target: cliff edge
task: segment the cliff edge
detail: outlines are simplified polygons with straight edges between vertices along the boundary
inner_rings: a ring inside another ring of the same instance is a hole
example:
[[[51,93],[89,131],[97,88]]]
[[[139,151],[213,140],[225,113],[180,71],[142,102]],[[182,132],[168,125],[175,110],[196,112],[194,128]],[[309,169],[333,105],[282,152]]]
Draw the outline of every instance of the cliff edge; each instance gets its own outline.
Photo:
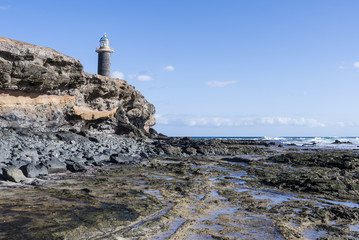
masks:
[[[48,48],[6,38],[0,36],[0,127],[27,127],[42,131],[58,131],[71,129],[109,132],[134,137],[143,137],[150,136],[156,133],[152,128],[156,123],[154,118],[155,108],[145,99],[143,95],[132,86],[123,80],[86,73],[80,61]]]

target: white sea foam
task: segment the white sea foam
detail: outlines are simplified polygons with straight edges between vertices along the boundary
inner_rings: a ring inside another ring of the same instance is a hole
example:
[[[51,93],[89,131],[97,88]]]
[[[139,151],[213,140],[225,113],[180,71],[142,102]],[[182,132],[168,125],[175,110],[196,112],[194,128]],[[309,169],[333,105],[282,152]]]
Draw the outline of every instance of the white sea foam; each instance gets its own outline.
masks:
[[[281,140],[285,140],[285,138],[281,137],[270,137],[264,136],[264,140],[273,140],[271,141],[275,140],[273,141]]]
[[[359,142],[359,138],[357,137],[310,137],[296,138],[292,137],[294,138],[285,138],[285,140],[283,140],[283,144],[287,145],[291,144],[295,144],[296,145],[301,146],[305,145],[308,146],[312,145],[312,147],[316,148],[320,148],[341,149],[354,149],[358,148]],[[333,143],[337,140],[341,142],[340,144],[335,144]]]
[[[272,141],[285,146],[294,144],[298,146],[304,146],[312,148],[338,149],[359,149],[359,137],[301,137],[271,137],[265,136],[263,137],[194,137],[195,139],[202,138],[209,139],[213,138],[222,139],[227,139],[250,140],[259,140]],[[340,141],[340,144],[333,144],[336,140]]]

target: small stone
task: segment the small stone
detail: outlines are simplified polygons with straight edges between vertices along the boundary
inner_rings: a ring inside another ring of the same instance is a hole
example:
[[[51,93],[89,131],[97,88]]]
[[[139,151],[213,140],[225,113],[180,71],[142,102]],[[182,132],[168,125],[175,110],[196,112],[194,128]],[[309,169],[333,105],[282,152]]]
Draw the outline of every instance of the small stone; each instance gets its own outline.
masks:
[[[0,163],[6,163],[10,162],[10,160],[7,156],[3,155],[0,155]]]
[[[57,158],[60,156],[60,152],[58,151],[53,151],[51,154],[52,157]]]
[[[128,163],[134,160],[135,159],[131,156],[125,155],[112,154],[114,155],[111,155],[110,160],[111,163],[115,163],[124,164]]]
[[[49,174],[54,173],[65,172],[67,169],[66,164],[58,159],[59,158],[52,158],[52,159],[48,161],[46,165],[47,165]]]
[[[69,148],[69,151],[73,153],[77,152],[78,151],[78,147],[76,146],[72,146],[74,147]]]
[[[37,150],[25,149],[27,150],[23,150],[20,155],[22,158],[32,161],[38,161],[38,159],[39,159]]]
[[[169,155],[180,155],[182,154],[181,149],[180,147],[176,147],[169,145],[165,145],[164,147],[163,145],[164,151],[165,153]]]
[[[93,137],[89,137],[89,140],[92,142],[99,143],[99,140],[98,139]]]
[[[92,152],[87,151],[89,152],[84,152],[83,157],[87,159],[92,159],[94,155],[94,153]]]
[[[108,156],[101,154],[97,155],[96,155],[91,158],[97,163],[108,160]]]
[[[78,162],[82,163],[86,161],[87,160],[81,157],[75,156],[74,157],[70,157],[70,159],[69,160],[73,162]]]
[[[48,174],[48,170],[46,166],[44,164],[40,163],[40,164],[31,163],[25,166],[22,166],[21,169],[26,177],[33,178],[37,177],[40,175],[46,175]]]
[[[113,150],[109,149],[105,149],[103,152],[104,154],[109,155],[113,154]]]
[[[140,157],[147,159],[149,159],[149,155],[145,152],[142,152],[138,155],[140,155]]]
[[[86,171],[86,170],[85,166],[78,162],[75,162],[67,164],[67,169],[71,171],[72,172],[81,172]]]
[[[21,167],[29,164],[30,163],[32,162],[28,160],[18,159],[16,160],[14,162],[14,160],[10,162],[11,166],[18,168],[22,168]]]
[[[197,150],[196,149],[192,147],[189,147],[185,149],[185,153],[189,154],[190,155],[196,155],[197,154]]]
[[[3,177],[7,180],[15,182],[19,182],[25,180],[26,178],[21,170],[15,167],[6,167],[2,169],[3,171]]]

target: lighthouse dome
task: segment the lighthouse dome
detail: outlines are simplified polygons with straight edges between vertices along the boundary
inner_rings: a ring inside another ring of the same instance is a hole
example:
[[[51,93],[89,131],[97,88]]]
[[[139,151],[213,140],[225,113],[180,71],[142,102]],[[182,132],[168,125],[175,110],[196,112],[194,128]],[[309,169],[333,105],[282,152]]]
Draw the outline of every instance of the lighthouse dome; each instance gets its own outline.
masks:
[[[105,33],[102,38],[101,36],[100,43],[100,48],[108,48],[110,47],[109,40],[106,35]]]
[[[101,36],[100,42],[101,41],[104,41],[109,40],[106,35],[105,33],[102,38]]]

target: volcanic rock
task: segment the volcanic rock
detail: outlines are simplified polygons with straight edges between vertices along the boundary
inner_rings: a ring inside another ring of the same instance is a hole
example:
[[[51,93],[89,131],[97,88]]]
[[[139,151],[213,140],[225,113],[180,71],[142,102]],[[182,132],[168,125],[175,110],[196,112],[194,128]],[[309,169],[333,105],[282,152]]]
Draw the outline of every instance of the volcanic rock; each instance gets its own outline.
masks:
[[[46,165],[47,165],[49,174],[50,173],[56,173],[65,172],[67,169],[66,164],[58,159],[59,158],[54,158],[50,160],[49,160]]]
[[[67,164],[68,171],[69,169],[72,172],[81,172],[86,171],[86,169],[84,165],[78,162],[75,162]]]
[[[46,175],[48,174],[48,170],[46,166],[42,163],[40,164],[31,163],[25,166],[21,167],[21,169],[26,177],[33,178],[37,177],[40,175]]]
[[[331,144],[353,144],[353,143],[349,141],[344,141],[336,140]]]
[[[3,173],[3,177],[7,180],[15,182],[19,182],[25,180],[26,178],[21,170],[15,167],[6,167],[2,169]]]
[[[147,101],[140,92],[123,80],[85,73],[82,64],[77,60],[49,48],[34,45],[6,38],[0,36],[0,127],[28,127],[42,131],[53,131],[73,129],[83,129],[94,130],[138,137],[150,136],[150,129],[155,123],[155,107]]]

